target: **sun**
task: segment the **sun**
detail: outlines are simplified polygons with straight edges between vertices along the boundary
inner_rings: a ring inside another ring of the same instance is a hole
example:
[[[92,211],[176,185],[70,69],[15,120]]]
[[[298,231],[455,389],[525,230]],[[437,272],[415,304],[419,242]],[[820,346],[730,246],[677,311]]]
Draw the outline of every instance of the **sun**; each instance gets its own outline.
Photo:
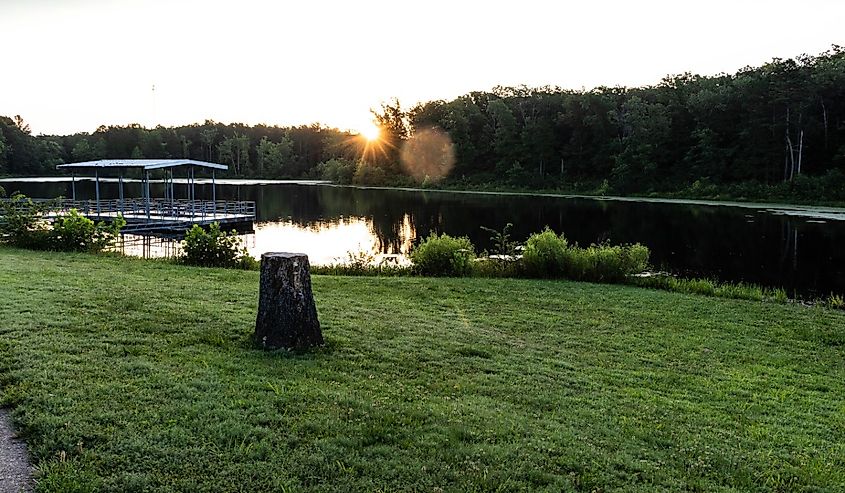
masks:
[[[380,135],[380,128],[372,122],[359,129],[360,135],[364,137],[368,141],[374,141],[379,139]]]

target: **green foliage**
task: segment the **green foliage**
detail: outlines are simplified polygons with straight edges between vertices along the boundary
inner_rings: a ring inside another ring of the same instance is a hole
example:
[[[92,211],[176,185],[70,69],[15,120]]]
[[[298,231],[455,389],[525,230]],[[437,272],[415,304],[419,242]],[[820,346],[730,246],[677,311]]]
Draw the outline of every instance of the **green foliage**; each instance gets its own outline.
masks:
[[[583,249],[576,246],[569,247],[567,251],[571,263],[574,267],[569,273],[568,277],[575,280],[583,280],[599,282],[620,282],[624,280],[630,275],[640,273],[647,269],[650,252],[648,248],[640,244],[628,245],[619,245],[599,244]]]
[[[641,244],[623,245],[598,244],[583,249],[577,245],[569,245],[563,234],[559,236],[547,227],[544,231],[530,235],[523,251],[522,264],[525,274],[530,277],[549,278],[566,278],[576,280],[598,282],[622,282],[630,275],[640,273],[647,269],[650,253],[649,249]]]
[[[64,213],[56,213],[57,201],[35,201],[21,194],[14,194],[9,200],[0,200],[0,240],[12,245],[24,248],[43,250],[90,252],[98,252],[112,245],[126,222],[120,215],[112,221],[95,223],[74,209]],[[51,220],[50,215],[56,216]]]
[[[66,457],[66,451],[60,451],[59,455],[60,461],[51,461],[38,468],[38,490],[48,492],[79,493],[95,493],[102,490],[102,481],[97,475],[85,469],[80,460],[62,460],[62,457]],[[134,491],[131,487],[125,491]]]
[[[219,223],[215,222],[209,226],[207,230],[196,224],[187,232],[182,244],[183,255],[179,258],[185,264],[198,266],[249,269],[254,269],[258,267],[258,261],[251,257],[242,243],[241,239],[236,231],[226,232],[221,230]]]
[[[24,248],[48,248],[49,222],[47,216],[55,207],[55,202],[36,202],[23,194],[15,193],[7,200],[0,200],[0,240],[12,245]]]
[[[235,132],[233,136],[225,138],[218,145],[219,160],[232,166],[236,175],[241,175],[245,167],[249,166],[249,154],[250,142],[246,135]]]
[[[94,144],[91,144],[87,138],[82,138],[74,145],[71,151],[71,159],[77,162],[98,160],[105,157],[105,142],[101,139],[96,139]],[[134,147],[140,152],[137,146]]]
[[[357,165],[356,169],[352,178],[352,182],[358,185],[383,186],[387,186],[391,183],[389,175],[385,167],[381,166],[381,165],[360,161]]]
[[[63,161],[109,158],[176,156],[229,163],[237,176],[288,177],[323,176],[337,183],[389,186],[412,182],[399,166],[400,152],[414,137],[414,130],[437,128],[449,134],[458,161],[445,181],[428,180],[423,187],[548,190],[582,193],[643,195],[802,202],[845,202],[845,135],[839,122],[845,111],[845,49],[836,46],[815,56],[804,55],[791,59],[776,59],[755,68],[748,67],[730,75],[702,76],[687,74],[669,76],[654,85],[634,88],[600,87],[591,90],[571,91],[548,87],[497,87],[488,92],[476,91],[448,101],[428,101],[406,110],[396,100],[383,105],[374,115],[383,132],[380,141],[365,143],[351,134],[315,124],[292,127],[226,125],[212,121],[179,127],[146,129],[138,125],[99,127],[95,133],[60,136],[34,136],[21,117],[0,117],[0,174],[25,175],[56,173],[54,165]],[[368,163],[351,170],[348,161]]]
[[[721,282],[708,279],[687,279],[666,275],[654,275],[645,277],[633,278],[632,283],[639,286],[681,293],[723,298],[756,301],[770,301],[783,304],[789,301],[785,291],[781,289],[768,290],[754,284]]]
[[[452,276],[456,277],[468,275],[471,271],[472,263],[475,256],[474,246],[467,237],[454,237],[445,234],[432,233],[411,251],[411,260],[414,266],[414,271],[422,275],[441,276]]]
[[[845,309],[845,298],[841,295],[831,294],[824,300],[823,304],[830,308],[837,309],[841,309],[839,310]]]
[[[6,173],[6,167],[7,155],[9,152],[9,148],[6,143],[5,138],[2,132],[0,132],[0,176]],[[5,192],[3,190],[0,186],[0,197],[3,197]]]
[[[48,249],[59,251],[99,252],[112,245],[119,235],[122,228],[127,224],[121,215],[110,222],[101,222],[95,223],[74,209],[55,218],[47,238]]]
[[[521,247],[520,243],[511,239],[512,223],[507,223],[500,231],[482,226],[479,228],[491,234],[490,239],[493,245],[491,252],[482,252],[481,256],[473,264],[472,270],[473,276],[484,277],[515,277],[520,275],[522,268],[520,251]]]
[[[342,158],[334,158],[319,164],[316,169],[316,176],[321,179],[330,181],[336,184],[346,185],[352,183],[357,167],[354,161]]]
[[[27,248],[32,244],[37,242],[37,237],[41,235],[40,231],[46,229],[48,223],[46,216],[53,205],[42,202],[35,202],[24,194],[14,193],[7,201],[0,194],[0,239],[12,245]]]
[[[513,223],[507,223],[501,231],[483,226],[479,228],[491,234],[490,240],[493,244],[493,248],[491,254],[511,257],[516,256],[520,245],[518,241],[512,240],[510,232],[513,227]]]
[[[786,292],[783,288],[775,288],[773,289],[763,289],[764,297],[766,300],[781,304],[789,302],[789,298]]]
[[[563,234],[559,236],[547,226],[542,232],[533,234],[527,240],[523,254],[522,261],[525,271],[530,277],[549,278],[561,277],[568,262],[568,243]]]
[[[274,177],[277,178],[290,173],[287,171],[291,166],[293,159],[293,142],[287,135],[283,135],[278,143],[271,142],[266,136],[262,138],[256,147],[257,160],[256,161],[256,173],[260,176]]]
[[[482,256],[474,260],[471,270],[472,277],[491,278],[527,277],[520,258],[509,259],[501,258],[492,258]]]

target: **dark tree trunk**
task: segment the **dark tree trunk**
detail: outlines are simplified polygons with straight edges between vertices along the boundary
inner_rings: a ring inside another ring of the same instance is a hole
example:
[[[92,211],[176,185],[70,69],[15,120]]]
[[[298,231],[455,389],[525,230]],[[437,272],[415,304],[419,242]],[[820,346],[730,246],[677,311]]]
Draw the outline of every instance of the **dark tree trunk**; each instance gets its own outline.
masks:
[[[261,259],[259,303],[255,334],[256,343],[264,349],[302,349],[322,345],[324,341],[322,335],[312,292],[308,257],[304,254],[288,253],[264,253]]]

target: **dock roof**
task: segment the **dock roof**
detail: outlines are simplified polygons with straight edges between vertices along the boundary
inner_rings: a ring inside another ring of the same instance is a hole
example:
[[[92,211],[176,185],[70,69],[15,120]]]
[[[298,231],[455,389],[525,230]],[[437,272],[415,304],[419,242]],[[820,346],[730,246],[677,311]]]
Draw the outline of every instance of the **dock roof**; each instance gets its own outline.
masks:
[[[146,170],[150,170],[183,166],[194,166],[220,170],[228,170],[228,166],[221,164],[185,159],[113,159],[111,160],[101,160],[57,165],[57,169],[127,169],[134,168]]]

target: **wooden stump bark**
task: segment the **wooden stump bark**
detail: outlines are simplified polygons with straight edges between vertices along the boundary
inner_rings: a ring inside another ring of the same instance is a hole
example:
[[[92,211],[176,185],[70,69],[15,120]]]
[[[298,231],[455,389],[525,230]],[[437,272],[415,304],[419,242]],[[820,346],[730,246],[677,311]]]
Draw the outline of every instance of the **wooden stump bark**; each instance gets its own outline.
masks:
[[[294,253],[264,253],[261,258],[259,303],[255,334],[255,339],[258,345],[266,349],[304,349],[324,344],[311,287],[310,267],[307,255]]]

